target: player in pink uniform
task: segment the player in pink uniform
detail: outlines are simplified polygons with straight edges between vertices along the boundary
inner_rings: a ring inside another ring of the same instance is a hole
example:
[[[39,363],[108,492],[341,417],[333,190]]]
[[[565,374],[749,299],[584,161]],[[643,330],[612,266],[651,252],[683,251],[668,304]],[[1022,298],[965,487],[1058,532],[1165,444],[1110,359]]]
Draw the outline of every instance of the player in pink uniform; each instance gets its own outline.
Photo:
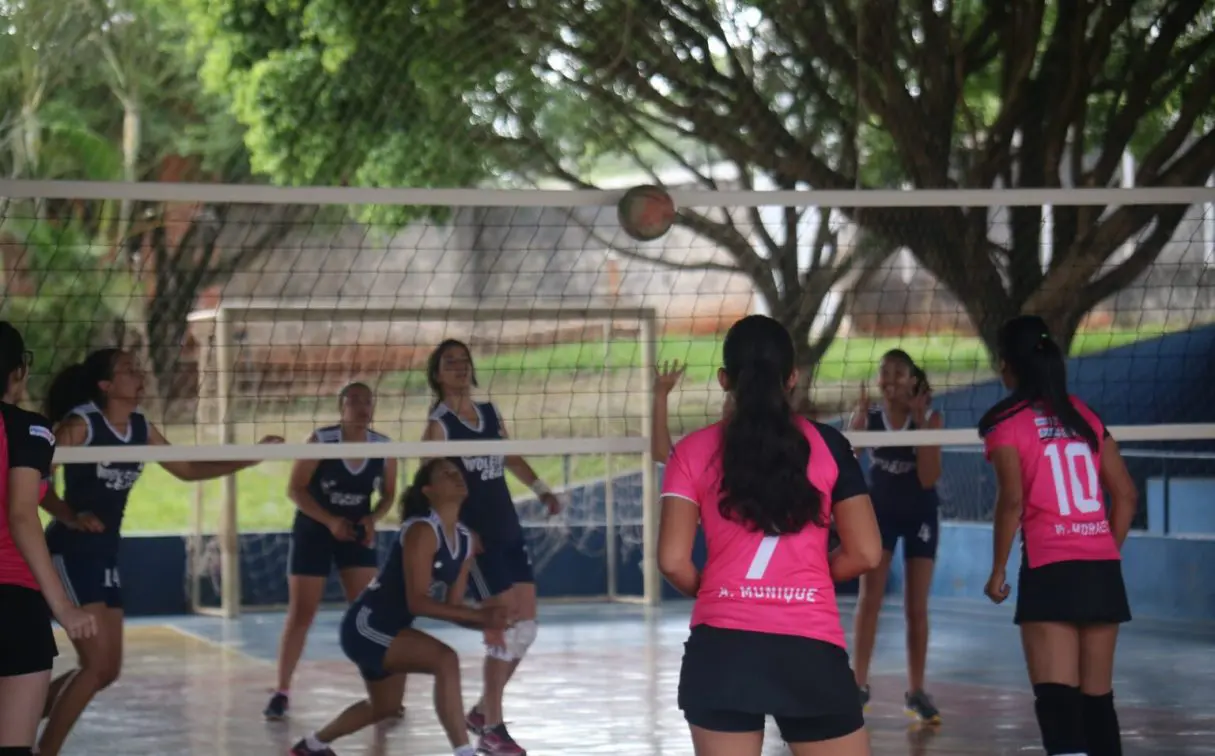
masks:
[[[658,556],[660,569],[672,586],[696,600],[681,670],[678,701],[689,723],[697,756],[748,756],[761,754],[765,715],[773,715],[794,756],[866,756],[870,751],[857,687],[851,671],[833,585],[877,567],[881,557],[881,539],[862,473],[851,446],[839,431],[795,416],[789,397],[797,379],[793,344],[787,331],[771,317],[751,316],[734,323],[726,337],[719,381],[734,403],[727,419],[689,434],[676,445],[664,474]],[[703,572],[696,569],[691,556],[698,524],[704,525],[708,556]],[[828,553],[828,527],[833,515],[842,545]]]
[[[1114,440],[1095,413],[1067,392],[1064,357],[1041,318],[1023,315],[1006,322],[997,336],[1002,378],[1012,394],[989,410],[979,424],[987,455],[995,470],[999,491],[995,509],[993,567],[985,592],[997,604],[1008,598],[1005,568],[1018,527],[1023,538],[1015,622],[1019,624],[1044,747],[1048,756],[1063,754],[1110,756],[1121,754],[1120,732],[1112,694],[1112,670],[1119,623],[1131,620],[1120,560],[1120,549],[1129,531],[1136,504],[1136,490]],[[1110,496],[1108,519],[1101,489]]]

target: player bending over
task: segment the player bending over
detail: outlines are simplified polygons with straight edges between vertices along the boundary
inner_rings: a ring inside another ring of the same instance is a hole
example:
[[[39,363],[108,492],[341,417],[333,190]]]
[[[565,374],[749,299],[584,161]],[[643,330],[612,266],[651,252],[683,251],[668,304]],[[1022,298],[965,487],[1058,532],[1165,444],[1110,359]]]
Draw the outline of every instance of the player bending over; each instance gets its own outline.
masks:
[[[389,510],[396,495],[397,463],[395,459],[365,459],[297,460],[293,467],[287,492],[297,508],[290,538],[288,589],[289,602],[279,647],[278,664],[278,686],[263,713],[270,720],[282,719],[288,711],[290,683],[304,649],[308,633],[320,605],[331,568],[336,567],[348,603],[354,600],[377,574],[375,525]],[[337,443],[388,442],[389,438],[370,429],[374,414],[375,396],[370,386],[354,381],[339,391],[340,424],[316,429],[308,439],[308,443]],[[377,495],[381,498],[373,509],[371,500]]]
[[[929,636],[928,604],[939,537],[939,500],[935,487],[941,473],[942,461],[940,447],[881,446],[870,450],[870,492],[882,537],[883,559],[878,568],[862,576],[854,624],[854,665],[863,705],[869,702],[868,673],[894,550],[902,539],[905,568],[905,600],[908,688],[905,695],[905,711],[922,722],[939,725],[941,719],[939,710],[924,689]],[[864,386],[849,428],[855,430],[892,431],[942,428],[943,416],[931,408],[931,390],[925,374],[902,349],[888,351],[880,360],[878,380],[883,405],[871,407]]]
[[[1018,527],[1023,539],[1015,622],[1019,626],[1044,748],[1047,755],[1119,756],[1122,750],[1112,688],[1114,658],[1119,625],[1131,619],[1119,554],[1135,514],[1137,492],[1117,446],[1097,414],[1067,391],[1064,355],[1039,316],[1019,316],[1002,325],[997,344],[1003,382],[1012,394],[991,408],[980,421],[980,432],[997,478],[992,572],[984,592],[997,604],[1009,596],[1005,568]],[[1103,488],[1110,496],[1109,518],[1103,501]]]
[[[33,356],[19,331],[6,321],[0,321],[0,532],[0,755],[25,756],[32,754],[57,652],[51,621],[52,613],[72,639],[86,638],[96,632],[96,618],[73,605],[55,569],[47,549],[37,511],[54,452],[54,437],[45,418],[16,406],[26,387]]]
[[[472,627],[499,630],[506,626],[507,610],[499,604],[476,609],[462,605],[475,550],[473,534],[457,520],[468,491],[461,471],[448,459],[431,459],[421,466],[401,501],[403,523],[382,570],[346,611],[340,631],[342,649],[364,677],[368,697],[348,707],[327,725],[294,745],[292,756],[326,756],[334,753],[328,744],[397,713],[406,673],[423,673],[435,676],[434,696],[436,712],[457,756],[475,755],[465,727],[458,654],[452,648],[412,626],[416,617],[430,617]]]
[[[861,470],[850,444],[838,430],[796,416],[789,397],[797,382],[792,339],[784,327],[770,317],[750,316],[735,323],[726,336],[719,381],[734,403],[727,419],[688,435],[676,445],[664,475],[658,552],[659,568],[673,587],[696,599],[680,675],[678,702],[690,726],[697,756],[760,756],[766,716],[773,715],[794,756],[869,756],[869,747],[858,690],[850,667],[834,586],[876,567],[881,557],[880,535]],[[691,561],[698,524],[704,527],[708,552],[703,573]],[[833,514],[842,545],[828,552],[828,526]]]
[[[46,529],[47,543],[60,577],[73,601],[96,618],[98,632],[90,637],[73,639],[79,667],[52,681],[47,699],[47,722],[39,743],[39,753],[46,756],[58,755],[75,723],[96,693],[112,685],[119,676],[123,655],[123,603],[118,561],[122,521],[129,496],[143,469],[143,463],[116,462],[95,464],[68,464],[64,470],[64,497],[60,499],[51,485],[41,505],[56,518]],[[58,446],[125,446],[168,445],[168,441],[137,407],[143,392],[143,375],[132,355],[119,349],[109,348],[92,352],[82,363],[69,366],[52,381],[46,400],[46,414],[55,426]],[[160,463],[170,474],[183,481],[198,481],[222,477],[252,466],[257,462],[220,462],[190,461]],[[267,436],[261,443],[279,443],[282,438]]]
[[[479,749],[490,756],[524,756],[525,752],[510,736],[503,721],[503,694],[506,685],[537,636],[537,602],[532,567],[519,518],[503,473],[508,469],[535,493],[553,515],[560,511],[560,502],[524,459],[517,456],[483,455],[452,459],[462,470],[470,494],[461,514],[462,521],[480,537],[482,548],[472,571],[472,590],[478,601],[506,606],[514,624],[506,633],[488,632],[482,700],[467,714],[468,729],[480,735]],[[445,340],[431,353],[426,374],[435,400],[423,440],[495,440],[509,437],[500,415],[493,403],[474,401],[470,393],[476,385],[475,370],[467,345],[455,340]]]

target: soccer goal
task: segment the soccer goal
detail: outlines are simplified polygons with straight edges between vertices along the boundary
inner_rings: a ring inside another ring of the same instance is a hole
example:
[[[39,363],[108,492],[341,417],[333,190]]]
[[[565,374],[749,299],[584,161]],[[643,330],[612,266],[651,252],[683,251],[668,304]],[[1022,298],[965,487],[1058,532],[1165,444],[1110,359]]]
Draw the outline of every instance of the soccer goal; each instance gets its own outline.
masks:
[[[411,418],[403,415],[416,388],[426,392],[425,380],[394,386],[386,377],[393,369],[425,368],[425,350],[456,336],[471,346],[486,338],[494,344],[558,344],[562,333],[595,338],[593,358],[612,359],[614,350],[637,367],[623,376],[597,375],[600,386],[583,376],[576,392],[560,398],[554,386],[534,408],[536,395],[521,389],[525,364],[509,367],[486,387],[506,417],[520,418],[525,432],[537,426],[540,437],[499,442],[451,441],[441,444],[408,441],[368,445],[377,453],[406,462],[437,455],[456,457],[490,454],[559,459],[568,466],[576,456],[585,468],[601,466],[602,479],[554,480],[568,508],[556,518],[542,518],[533,506],[527,511],[533,557],[540,567],[563,548],[579,548],[603,559],[605,599],[654,603],[660,586],[654,558],[655,488],[650,449],[650,380],[655,365],[656,317],[652,309],[585,305],[513,307],[484,301],[476,305],[421,308],[367,306],[339,298],[303,300],[225,300],[208,309],[191,312],[189,322],[207,325],[197,333],[207,345],[199,364],[199,429],[213,427],[216,444],[231,445],[239,441],[242,419],[264,418],[276,395],[262,374],[258,386],[241,366],[259,359],[253,352],[287,348],[289,380],[324,380],[326,372],[369,383],[384,400],[399,400],[399,408],[376,426],[402,432],[398,438],[419,437],[426,407]],[[281,532],[241,533],[238,523],[238,475],[223,479],[216,518],[210,518],[206,483],[197,486],[189,543],[191,608],[196,612],[236,616],[242,605],[242,581],[253,586],[252,606],[273,607],[265,589],[284,573],[289,546]],[[640,411],[627,436],[602,435],[612,416],[622,420],[624,414],[583,412],[576,403],[593,394],[595,403],[635,404]],[[590,438],[545,438],[543,405],[555,399],[564,406],[565,431],[585,428]],[[640,595],[618,592],[621,538],[643,576]],[[311,392],[290,391],[277,421],[289,426],[301,422],[290,405],[302,395],[309,399],[302,423],[315,428],[318,404]],[[617,515],[615,490],[635,476],[640,489],[623,521]],[[309,367],[306,344],[312,339],[322,358],[321,371]],[[305,453],[275,454],[282,459],[316,458],[327,451],[314,446]],[[323,357],[335,350],[340,352],[336,371]],[[309,337],[308,325],[320,325],[319,339]],[[374,346],[368,355],[359,353],[369,340]],[[552,357],[543,368],[552,379]]]
[[[721,341],[731,322],[756,311],[781,319],[798,343],[797,409],[840,425],[865,401],[873,410],[883,407],[882,357],[897,347],[927,372],[944,430],[849,432],[859,447],[942,445],[941,512],[956,521],[985,522],[992,516],[992,477],[975,433],[979,417],[1003,395],[993,337],[1003,319],[1022,312],[1042,313],[1070,352],[1071,389],[1099,411],[1125,450],[1146,503],[1138,526],[1154,533],[1202,532],[1204,480],[1215,479],[1215,424],[1209,387],[1215,352],[1215,190],[1210,188],[880,191],[732,191],[688,191],[668,181],[678,215],[666,235],[642,243],[622,232],[616,210],[623,191],[453,190],[1,182],[6,282],[3,316],[21,327],[36,358],[30,401],[41,402],[51,373],[96,347],[123,344],[146,367],[144,408],[175,446],[60,449],[60,463],[149,462],[132,492],[125,526],[131,558],[146,568],[125,580],[142,597],[172,593],[182,609],[225,615],[284,604],[293,506],[286,492],[293,460],[384,456],[400,460],[399,493],[422,457],[498,454],[523,457],[567,501],[563,514],[549,519],[527,487],[511,482],[544,597],[658,603],[667,591],[656,566],[658,469],[649,455],[655,431],[676,437],[722,417]],[[475,398],[494,402],[510,432],[506,441],[420,441],[434,398],[425,373],[430,352],[447,337],[469,344],[478,378]],[[390,444],[303,444],[312,430],[338,422],[337,392],[356,379],[376,392],[375,425]],[[149,463],[204,460],[264,462],[220,480],[184,485]],[[655,369],[673,360],[686,370],[666,396],[667,429],[653,427]],[[121,238],[112,216],[125,201],[138,211]],[[344,588],[332,577],[325,597],[341,602]],[[390,543],[393,517],[383,519],[380,546]],[[267,433],[287,438],[281,446],[256,445]],[[158,612],[178,606],[157,597]]]

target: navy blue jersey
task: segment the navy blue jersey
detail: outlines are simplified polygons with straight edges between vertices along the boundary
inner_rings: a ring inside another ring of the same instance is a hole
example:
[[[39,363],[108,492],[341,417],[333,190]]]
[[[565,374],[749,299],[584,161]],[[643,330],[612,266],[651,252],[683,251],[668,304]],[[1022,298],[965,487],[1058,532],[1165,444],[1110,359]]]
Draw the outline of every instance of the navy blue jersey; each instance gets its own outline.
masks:
[[[935,489],[924,489],[919,480],[915,447],[907,446],[883,446],[869,449],[871,494],[875,500],[896,501],[900,500],[935,505],[937,501]],[[885,411],[879,408],[869,409],[866,430],[873,431],[915,430],[916,426],[909,416],[901,428],[893,427]]]
[[[469,494],[461,510],[461,521],[487,541],[508,542],[522,540],[522,528],[505,477],[505,458],[501,455],[479,455],[451,459],[463,472]],[[471,425],[445,404],[440,403],[431,414],[430,419],[438,422],[443,429],[447,440],[497,440],[502,438],[502,425],[499,413],[493,403],[474,403],[479,422]]]
[[[472,553],[472,534],[463,524],[457,524],[454,541],[450,539],[438,515],[432,512],[426,516],[409,518],[402,525],[384,564],[377,576],[352,604],[350,611],[357,612],[359,626],[392,637],[402,629],[411,626],[415,616],[409,609],[406,593],[403,559],[403,550],[406,534],[413,526],[430,526],[435,532],[438,543],[432,564],[430,596],[437,601],[445,602],[451,587],[459,576],[463,564]]]
[[[64,465],[64,501],[75,513],[90,512],[104,524],[105,529],[102,533],[75,532],[56,520],[47,529],[48,546],[53,553],[88,553],[102,555],[116,555],[119,547],[121,526],[130,492],[142,473],[145,464],[133,462]],[[83,446],[98,447],[148,445],[150,436],[150,423],[139,410],[131,413],[125,434],[118,432],[94,403],[88,403],[73,409],[69,415],[83,417],[87,430]]]
[[[372,510],[371,498],[382,491],[386,465],[386,459],[362,459],[360,466],[352,467],[346,459],[330,459],[320,460],[307,486],[308,494],[327,512],[356,521],[370,514]],[[340,426],[331,426],[317,429],[313,435],[317,443],[340,443],[342,439]],[[366,442],[388,442],[388,437],[368,429]]]

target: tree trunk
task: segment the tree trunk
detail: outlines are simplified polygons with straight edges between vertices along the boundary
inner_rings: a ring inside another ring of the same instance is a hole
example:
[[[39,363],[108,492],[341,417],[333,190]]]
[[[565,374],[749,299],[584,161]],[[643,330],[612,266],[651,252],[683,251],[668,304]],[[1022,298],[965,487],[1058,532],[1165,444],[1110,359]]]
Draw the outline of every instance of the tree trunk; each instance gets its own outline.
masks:
[[[811,395],[815,374],[822,355],[822,349],[816,344],[811,343],[811,323],[793,325],[790,331],[795,350],[795,367],[798,372],[798,379],[793,391],[792,402],[795,412],[813,420],[817,414],[817,409]]]
[[[142,120],[139,102],[133,97],[123,97],[122,102],[124,111],[122,144],[123,160],[123,179],[128,182],[138,181],[138,164],[142,143]],[[133,216],[134,201],[125,197],[120,204],[116,238],[121,242],[127,236]]]

